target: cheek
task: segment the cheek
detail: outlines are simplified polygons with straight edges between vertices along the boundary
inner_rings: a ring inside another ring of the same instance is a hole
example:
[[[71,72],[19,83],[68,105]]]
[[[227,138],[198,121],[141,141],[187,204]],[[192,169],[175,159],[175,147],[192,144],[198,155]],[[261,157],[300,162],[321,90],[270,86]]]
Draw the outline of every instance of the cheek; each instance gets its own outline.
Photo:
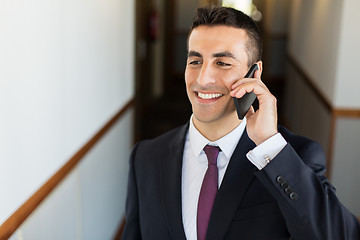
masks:
[[[231,86],[237,82],[238,81],[242,79],[246,74],[246,69],[235,68],[228,71],[222,73],[222,76],[223,82],[226,87],[231,90]]]
[[[192,69],[186,68],[185,73],[185,83],[187,88],[189,88],[192,83],[196,80],[196,71],[195,71]]]
[[[222,82],[225,87],[231,91],[231,87],[234,83],[240,79],[238,75],[233,72],[232,72],[228,71],[230,72],[222,73],[221,78]]]

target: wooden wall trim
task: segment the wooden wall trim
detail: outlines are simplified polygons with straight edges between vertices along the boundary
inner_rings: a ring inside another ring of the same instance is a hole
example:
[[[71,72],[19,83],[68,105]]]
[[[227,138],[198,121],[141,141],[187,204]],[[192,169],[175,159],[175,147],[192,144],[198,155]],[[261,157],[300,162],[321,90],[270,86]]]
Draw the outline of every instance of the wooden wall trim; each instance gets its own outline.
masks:
[[[69,173],[80,161],[108,131],[124,114],[134,103],[134,99],[132,99],[122,107],[119,112],[114,115],[83,147],[72,157],[43,185],[21,206],[0,226],[0,239],[8,239],[28,217],[39,205],[52,191]]]
[[[126,222],[125,216],[123,217],[118,229],[116,234],[113,239],[114,240],[121,240],[123,231],[124,231],[125,226]]]
[[[333,115],[334,113],[335,117],[352,118],[360,118],[360,110],[358,109],[333,109]]]

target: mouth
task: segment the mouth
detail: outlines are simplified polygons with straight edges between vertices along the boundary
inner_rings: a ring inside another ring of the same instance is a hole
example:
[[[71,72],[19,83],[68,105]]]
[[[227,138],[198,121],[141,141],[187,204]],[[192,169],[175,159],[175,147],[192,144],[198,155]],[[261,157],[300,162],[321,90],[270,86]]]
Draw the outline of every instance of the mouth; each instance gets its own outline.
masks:
[[[219,98],[220,97],[224,95],[220,93],[205,93],[197,92],[197,96],[202,99],[206,100]]]

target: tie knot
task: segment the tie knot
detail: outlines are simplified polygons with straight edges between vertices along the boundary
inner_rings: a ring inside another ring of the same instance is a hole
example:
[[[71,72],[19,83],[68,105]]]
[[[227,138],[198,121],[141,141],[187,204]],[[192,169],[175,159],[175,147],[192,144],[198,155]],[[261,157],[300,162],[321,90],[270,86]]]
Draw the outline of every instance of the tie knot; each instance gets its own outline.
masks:
[[[204,147],[204,151],[207,156],[208,159],[208,163],[212,165],[216,165],[217,159],[220,149],[218,146],[213,146],[207,145]]]

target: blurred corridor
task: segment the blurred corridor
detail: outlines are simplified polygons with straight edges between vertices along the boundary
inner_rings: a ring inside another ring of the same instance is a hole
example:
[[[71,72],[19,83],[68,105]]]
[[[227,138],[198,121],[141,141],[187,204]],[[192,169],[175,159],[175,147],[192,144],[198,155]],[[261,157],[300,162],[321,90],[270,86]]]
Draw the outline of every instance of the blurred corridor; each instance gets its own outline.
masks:
[[[146,0],[64,1],[60,0],[34,1],[5,0],[0,2],[0,111],[0,187],[2,191],[0,203],[0,239],[115,239],[120,236],[124,215],[129,154],[135,142],[155,137],[188,121],[192,112],[185,90],[184,73],[186,61],[188,31],[197,6],[205,5],[223,5],[236,7],[241,2],[246,3],[248,14],[258,21],[264,37],[264,70],[262,79],[278,100],[279,123],[295,132],[320,142],[327,154],[328,176],[337,189],[338,197],[356,216],[360,217],[360,191],[356,190],[360,177],[359,145],[360,139],[360,84],[356,72],[357,57],[360,52],[360,28],[356,24],[360,17],[355,11],[360,8],[359,0],[328,0],[324,1],[286,0],[221,1],[207,0]]]

